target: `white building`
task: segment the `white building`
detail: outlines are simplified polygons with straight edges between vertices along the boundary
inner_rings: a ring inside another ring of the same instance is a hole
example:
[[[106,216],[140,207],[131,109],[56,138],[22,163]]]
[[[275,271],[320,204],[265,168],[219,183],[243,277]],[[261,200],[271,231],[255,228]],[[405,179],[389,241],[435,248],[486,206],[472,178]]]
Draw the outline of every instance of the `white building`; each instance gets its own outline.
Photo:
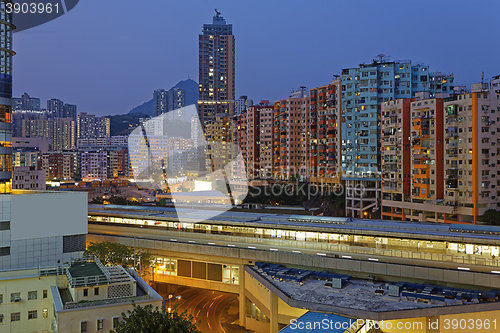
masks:
[[[12,185],[13,190],[14,189],[39,190],[46,190],[46,172],[43,170],[37,170],[36,167],[26,166],[17,166],[13,168]]]
[[[73,258],[81,256],[86,247],[87,221],[87,194],[82,192],[40,192],[20,190],[13,190],[11,195],[4,195],[0,196],[0,254],[0,270],[19,269],[53,266],[69,262]]]

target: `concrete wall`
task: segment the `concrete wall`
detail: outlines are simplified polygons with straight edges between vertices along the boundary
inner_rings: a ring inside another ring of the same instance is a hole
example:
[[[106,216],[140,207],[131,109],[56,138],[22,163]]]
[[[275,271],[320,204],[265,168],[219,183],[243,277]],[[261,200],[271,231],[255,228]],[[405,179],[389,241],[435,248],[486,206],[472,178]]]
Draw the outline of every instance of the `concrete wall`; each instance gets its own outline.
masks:
[[[82,192],[52,192],[48,193],[18,194],[11,196],[11,241],[17,240],[71,235],[86,234],[88,230],[87,194]]]
[[[7,275],[18,274],[22,274],[27,275],[35,272],[35,270],[21,272],[19,271],[4,272],[12,274],[6,274],[2,273],[0,276],[3,279],[0,284],[0,295],[3,295],[3,302],[0,306],[0,313],[4,316],[3,321],[0,325],[0,332],[41,332],[45,330],[50,331],[53,318],[53,309],[52,298],[50,292],[50,286],[55,283],[55,276],[47,277],[38,277],[38,276],[22,278],[8,278]],[[21,302],[11,302],[11,293],[17,293],[20,292]],[[37,291],[37,300],[28,300],[28,291]],[[11,322],[11,313],[16,313],[20,312],[20,321]],[[37,318],[28,320],[28,311],[33,311],[37,310]],[[47,308],[47,318],[43,318],[43,310]],[[43,290],[47,290],[47,298],[43,298]]]
[[[80,326],[82,321],[88,321],[88,332],[93,333],[97,331],[97,319],[103,319],[104,328],[103,332],[108,332],[112,327],[112,323],[113,317],[120,317],[121,321],[121,314],[130,310],[134,307],[128,302],[116,305],[85,308],[80,308],[72,310],[66,310],[58,313],[58,332],[80,332]],[[138,305],[144,306],[151,303],[155,309],[157,307],[161,309],[162,303],[161,299],[152,302],[151,300],[141,301],[134,302]]]

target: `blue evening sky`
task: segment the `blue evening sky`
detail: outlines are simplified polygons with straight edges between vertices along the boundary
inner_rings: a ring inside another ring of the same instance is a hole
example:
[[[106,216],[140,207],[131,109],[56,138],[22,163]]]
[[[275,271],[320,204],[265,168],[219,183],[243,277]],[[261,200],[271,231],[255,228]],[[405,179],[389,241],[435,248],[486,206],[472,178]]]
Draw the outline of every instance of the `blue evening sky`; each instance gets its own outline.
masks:
[[[288,97],[291,90],[303,85],[311,88],[326,84],[343,68],[354,67],[364,62],[368,63],[380,53],[389,55],[391,60],[410,60],[430,64],[430,71],[453,72],[456,84],[470,85],[481,80],[481,73],[485,71],[485,78],[500,74],[500,50],[499,33],[500,1],[446,1],[408,0],[390,1],[281,0],[223,1],[181,0],[143,1],[118,0],[82,0],[72,11],[53,21],[32,29],[14,34],[14,96],[18,97],[24,92],[41,99],[42,107],[46,107],[46,99],[58,98],[78,106],[78,111],[102,115],[125,113],[134,107],[150,99],[154,89],[170,87],[189,76],[198,82],[198,36],[204,23],[210,23],[216,7],[228,23],[232,24],[236,42],[236,96],[247,95],[255,101],[268,99],[272,101]]]

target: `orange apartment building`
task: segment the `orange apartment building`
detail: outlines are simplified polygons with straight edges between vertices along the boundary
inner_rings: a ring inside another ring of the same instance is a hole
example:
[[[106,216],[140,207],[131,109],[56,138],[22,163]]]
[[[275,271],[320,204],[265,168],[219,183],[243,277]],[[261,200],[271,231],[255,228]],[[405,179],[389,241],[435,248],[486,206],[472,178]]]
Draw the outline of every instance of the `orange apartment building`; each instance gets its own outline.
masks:
[[[305,179],[308,175],[308,164],[310,152],[309,144],[310,140],[308,131],[309,127],[309,92],[305,87],[301,87],[298,91],[292,93],[290,97],[286,99],[274,102],[274,143],[273,147],[274,179],[289,181],[287,180]]]
[[[472,91],[446,98],[424,99],[419,96],[411,100],[400,99],[382,103],[382,188],[383,192],[382,205],[382,218],[401,220],[455,223],[477,223],[479,218],[489,209],[497,209],[500,205],[500,172],[498,168],[500,149],[500,98],[500,91],[490,90],[489,84],[472,84]]]
[[[328,187],[335,186],[341,183],[341,155],[340,122],[339,105],[341,105],[341,91],[340,80],[336,80],[330,84],[316,88],[310,90],[309,138],[310,148],[310,157],[309,161],[310,183],[318,185],[322,187]]]
[[[416,99],[401,99],[382,103],[382,110],[383,119],[382,130],[382,217],[399,220],[416,220],[437,221],[445,216],[440,216],[438,211],[424,211],[424,206],[436,206],[443,203],[444,193],[444,133],[443,129],[444,113],[444,98],[438,98],[428,99],[428,93],[417,93]]]
[[[264,100],[259,103],[261,104],[248,107],[244,113],[234,116],[235,122],[235,127],[234,136],[235,144],[239,144],[243,159],[246,166],[247,178],[250,180],[257,178],[269,178],[272,173],[273,120],[274,112],[273,106],[269,104],[269,100]],[[237,174],[235,169],[235,175]]]

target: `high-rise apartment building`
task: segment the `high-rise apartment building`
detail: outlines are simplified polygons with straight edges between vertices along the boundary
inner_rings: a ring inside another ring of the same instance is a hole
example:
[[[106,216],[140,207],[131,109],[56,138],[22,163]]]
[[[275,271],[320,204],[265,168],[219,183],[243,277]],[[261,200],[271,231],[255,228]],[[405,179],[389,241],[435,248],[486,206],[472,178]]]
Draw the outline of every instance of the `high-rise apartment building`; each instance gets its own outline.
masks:
[[[32,167],[36,169],[41,169],[41,154],[40,150],[35,147],[25,148],[13,148],[13,168],[18,167],[25,166]]]
[[[342,91],[342,129],[341,133],[342,143],[342,178],[346,183],[346,212],[348,216],[359,217],[371,216],[371,212],[379,210],[381,192],[380,188],[381,136],[380,128],[381,116],[381,103],[401,98],[413,98],[416,92],[428,92],[432,98],[437,93],[454,93],[454,79],[452,75],[437,73],[429,73],[429,66],[421,64],[413,64],[409,61],[388,62],[382,58],[370,64],[363,64],[356,68],[343,69],[341,77]]]
[[[20,97],[22,98],[13,98],[14,104],[14,110],[27,110],[40,111],[40,99],[35,97],[31,97],[29,94],[25,93]]]
[[[157,116],[167,112],[167,93],[168,92],[163,89],[158,89],[153,92],[153,116]]]
[[[310,134],[310,154],[309,165],[310,183],[323,187],[330,187],[340,185],[341,156],[340,121],[341,89],[340,80],[335,80],[330,84],[316,88],[310,90],[310,104],[309,127],[308,131]]]
[[[234,125],[235,127],[233,136],[235,144],[241,151],[243,163],[245,163],[246,168],[241,168],[236,159],[233,173],[235,178],[242,178],[236,171],[246,169],[248,179],[251,180],[255,178],[272,178],[273,172],[273,164],[274,110],[273,105],[269,105],[269,101],[261,101],[259,105],[250,106],[242,113],[234,116]]]
[[[81,165],[81,176],[84,181],[91,180],[104,180],[110,178],[111,172],[110,155],[108,151],[104,149],[87,149],[81,151],[81,155],[80,159]]]
[[[23,120],[33,120],[48,119],[49,113],[46,111],[24,110],[19,110],[13,111],[12,116],[12,123],[13,130],[12,132],[14,137],[22,137],[22,132]]]
[[[443,132],[444,108],[444,100],[440,98],[430,99],[428,92],[417,93],[416,99],[399,99],[382,103],[382,189],[383,193],[382,204],[382,217],[400,220],[404,220],[414,214],[417,219],[419,211],[413,212],[403,207],[409,202],[418,203],[429,203],[442,202],[444,193],[443,173],[444,169],[444,136]]]
[[[309,143],[309,113],[310,101],[309,92],[305,87],[301,87],[298,91],[292,93],[290,97],[274,103],[274,143],[273,147],[274,169],[274,179],[287,180],[304,179],[307,175],[308,163],[310,154]]]
[[[253,100],[248,98],[247,96],[241,96],[235,101],[234,108],[234,114],[237,115],[244,113],[247,109],[249,107],[253,105],[254,105]]]
[[[72,118],[76,123],[77,119],[77,107],[76,105],[68,104],[64,104],[63,109],[63,118]]]
[[[153,114],[155,117],[165,113],[168,113],[169,120],[184,120],[184,109],[181,109],[185,106],[185,90],[178,88],[173,88],[167,91],[162,89],[156,90],[153,93]],[[178,110],[177,112],[174,110]]]
[[[0,31],[0,57],[2,61],[0,65],[0,194],[5,193],[10,193],[11,189],[11,181],[12,145],[11,141],[12,133],[12,58],[15,53],[12,49],[12,34],[15,27],[12,23],[12,13],[7,13],[7,7],[3,0],[0,8],[0,12],[3,22],[3,27]]]
[[[204,130],[210,121],[220,114],[232,115],[233,113],[235,94],[235,74],[234,37],[231,24],[227,24],[223,17],[216,11],[212,24],[205,24],[201,35],[199,35],[199,91],[198,112],[201,123]]]
[[[22,132],[22,136],[28,138],[42,137],[49,138],[51,150],[65,150],[75,148],[75,123],[72,118],[60,118],[44,119],[30,120],[23,120]]]
[[[211,120],[210,122],[206,124],[205,137],[208,145],[206,151],[207,155],[206,162],[206,166],[207,170],[215,171],[217,170],[224,169],[227,164],[232,160],[234,152],[233,149],[233,143],[231,139],[232,136],[233,126],[232,118],[224,114],[220,114]]]
[[[73,179],[75,180],[80,178],[80,153],[76,150],[68,150],[70,151],[55,152],[51,152],[43,153],[41,157],[41,167],[46,173],[46,178],[49,179],[68,180]]]
[[[184,110],[183,107],[186,106],[186,100],[185,91],[179,88],[171,88],[167,93],[167,111],[171,114],[172,120],[185,120]]]
[[[451,223],[456,222],[477,223],[478,217],[484,214],[486,210],[500,208],[500,192],[496,188],[500,183],[495,179],[498,175],[498,162],[497,157],[500,151],[496,146],[500,140],[497,112],[500,112],[500,92],[490,88],[487,83],[472,84],[472,92],[466,92],[447,98],[422,99],[417,95],[416,99],[384,102],[382,106],[383,123],[382,128],[382,152],[383,156],[382,175],[383,188],[382,209],[382,217],[400,220],[439,222]]]
[[[47,112],[49,113],[49,117],[58,117],[60,118],[64,117],[64,102],[59,99],[49,99],[51,100],[47,100]]]
[[[95,115],[89,115],[83,111],[77,118],[77,139],[84,138],[110,138],[110,118],[104,116],[100,117],[96,117]]]

